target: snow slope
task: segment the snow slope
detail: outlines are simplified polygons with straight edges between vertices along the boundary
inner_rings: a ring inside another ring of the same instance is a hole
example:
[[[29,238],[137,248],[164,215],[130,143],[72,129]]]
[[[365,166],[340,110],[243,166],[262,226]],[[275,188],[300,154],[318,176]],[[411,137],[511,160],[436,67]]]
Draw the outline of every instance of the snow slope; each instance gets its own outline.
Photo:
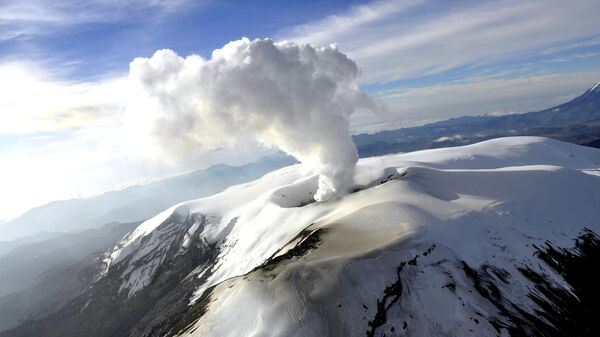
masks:
[[[443,335],[459,336],[506,335],[515,321],[541,309],[529,295],[536,285],[520,271],[524,265],[559,286],[570,289],[565,279],[535,257],[536,250],[546,242],[563,247],[568,247],[585,227],[600,234],[600,151],[539,137],[512,137],[497,139],[462,147],[430,150],[359,160],[355,192],[333,201],[321,203],[310,202],[317,187],[317,177],[296,165],[277,170],[256,181],[232,187],[214,196],[178,204],[142,224],[107,255],[105,274],[113,270],[123,271],[121,289],[131,296],[152,283],[153,276],[170,248],[168,223],[188,222],[188,237],[198,237],[208,246],[218,247],[215,263],[199,266],[190,276],[204,279],[189,303],[204,306],[203,314],[184,330],[187,336],[393,336],[398,334],[416,336]],[[178,250],[187,250],[185,239]]]

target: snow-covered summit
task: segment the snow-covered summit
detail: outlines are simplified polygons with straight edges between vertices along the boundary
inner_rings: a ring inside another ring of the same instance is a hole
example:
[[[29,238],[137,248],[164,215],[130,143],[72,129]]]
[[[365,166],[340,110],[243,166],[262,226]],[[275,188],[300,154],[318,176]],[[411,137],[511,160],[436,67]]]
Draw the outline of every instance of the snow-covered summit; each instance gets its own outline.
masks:
[[[533,256],[545,241],[567,248],[585,227],[600,233],[600,151],[540,137],[512,137],[492,140],[468,146],[429,150],[360,160],[357,167],[355,192],[333,201],[318,203],[312,202],[318,177],[297,165],[275,171],[256,181],[232,187],[217,195],[176,205],[140,225],[106,256],[106,274],[116,270],[122,273],[120,289],[132,296],[151,284],[167,253],[178,254],[186,250],[192,238],[208,247],[216,247],[213,262],[197,266],[190,276],[201,279],[190,300],[194,306],[203,303],[204,311],[185,332],[195,336],[363,336],[396,335],[400,329],[409,335],[420,336],[434,333],[457,335],[485,335],[501,333],[498,322],[510,327],[510,321],[533,315],[540,306],[527,295],[536,287],[520,270],[523,265],[546,277],[554,284],[569,288],[567,281]],[[474,292],[472,275],[483,271],[503,280],[493,287],[499,292],[498,303],[492,303],[480,292]],[[502,299],[519,306],[522,311],[508,318]],[[186,233],[176,242],[169,233],[183,223]]]
[[[310,172],[304,171],[300,165],[294,165],[271,173],[256,181],[232,187],[217,195],[175,205],[142,224],[111,253],[107,261],[110,265],[117,264],[134,252],[133,260],[140,258],[146,252],[152,252],[154,248],[148,246],[149,242],[159,245],[161,240],[150,240],[158,227],[174,215],[186,218],[193,214],[209,215],[210,219],[198,234],[210,244],[222,240],[228,251],[222,251],[221,267],[213,272],[214,276],[202,290],[229,277],[242,274],[251,270],[261,263],[310,224],[329,218],[351,213],[363,206],[364,200],[371,192],[367,191],[350,195],[334,202],[318,204],[311,203],[317,184],[318,177]],[[444,175],[460,176],[456,170],[537,171],[552,171],[560,168],[577,169],[588,169],[600,166],[600,157],[598,151],[539,137],[514,137],[492,140],[468,146],[420,151],[411,153],[364,159],[359,162],[356,177],[357,189],[374,184],[387,179],[389,175],[404,175],[411,173],[404,181],[410,181],[411,176],[428,176],[433,180]],[[496,200],[472,202],[469,206],[484,207],[482,205]],[[141,252],[136,250],[143,241],[145,245]],[[490,186],[482,185],[478,188],[484,190]],[[455,184],[456,177],[447,183]],[[412,194],[404,193],[406,197],[412,198]],[[402,198],[400,194],[392,199]],[[437,213],[434,207],[430,212]]]

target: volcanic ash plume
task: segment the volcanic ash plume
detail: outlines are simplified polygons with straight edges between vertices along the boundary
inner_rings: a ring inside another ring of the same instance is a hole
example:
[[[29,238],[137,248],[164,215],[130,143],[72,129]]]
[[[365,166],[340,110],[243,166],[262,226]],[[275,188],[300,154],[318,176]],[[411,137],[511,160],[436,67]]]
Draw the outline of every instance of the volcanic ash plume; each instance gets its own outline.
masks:
[[[356,109],[371,109],[371,103],[365,94],[360,91],[357,84],[358,70],[356,64],[333,46],[321,48],[287,42],[275,43],[270,40],[254,40],[243,39],[229,43],[214,52],[208,61],[194,54],[183,59],[171,50],[159,50],[150,58],[136,58],[130,65],[130,80],[137,89],[137,93],[129,106],[126,119],[151,138],[144,141],[146,146],[156,145],[163,155],[172,157],[208,149],[216,144],[231,143],[250,138],[256,139],[262,143],[276,146],[310,167],[319,175],[319,187],[314,199],[321,201],[347,192],[352,187],[354,170],[358,155],[349,132],[349,117]]]

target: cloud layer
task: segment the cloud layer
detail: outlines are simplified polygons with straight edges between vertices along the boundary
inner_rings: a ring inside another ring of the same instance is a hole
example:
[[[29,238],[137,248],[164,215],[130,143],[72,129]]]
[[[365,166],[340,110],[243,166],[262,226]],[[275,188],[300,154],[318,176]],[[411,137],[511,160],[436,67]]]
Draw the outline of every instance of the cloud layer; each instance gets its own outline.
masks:
[[[2,14],[0,22],[0,41],[26,36],[55,32],[57,28],[85,24],[119,22],[129,22],[146,18],[150,16],[155,17],[177,11],[195,4],[188,0],[90,0],[86,1],[64,0],[55,0],[51,1],[41,0],[2,0],[0,4],[0,10]]]
[[[114,124],[120,119],[121,111],[127,96],[127,82],[125,78],[116,78],[95,82],[86,82],[74,83],[66,81],[56,80],[37,67],[22,63],[0,63],[0,124],[0,135],[9,134],[19,134],[41,132],[49,132]]]
[[[160,157],[168,157],[175,160],[195,152],[205,151],[213,147],[246,139],[256,139],[263,143],[276,146],[315,170],[320,176],[319,188],[315,196],[315,200],[325,200],[348,191],[352,185],[354,167],[358,156],[348,128],[348,117],[358,109],[371,109],[371,102],[359,89],[357,84],[358,70],[356,64],[334,47],[319,48],[287,42],[275,43],[270,40],[241,40],[231,42],[214,52],[208,61],[194,54],[183,59],[171,50],[159,50],[150,58],[137,58],[130,65],[130,81],[139,90],[128,107],[125,119],[134,139],[157,150]]]
[[[563,103],[582,93],[600,80],[600,71],[569,74],[546,74],[508,79],[496,78],[474,78],[433,86],[390,90],[381,92],[374,95],[373,99],[391,107],[384,118],[390,123],[385,126],[391,128],[418,125],[426,123],[464,115],[500,115],[509,113],[537,111]],[[403,118],[398,120],[400,113]]]
[[[286,30],[279,37],[302,43],[321,45],[335,42],[356,62],[364,73],[361,82],[368,84],[386,82],[442,73],[456,68],[492,62],[544,49],[555,49],[570,43],[574,46],[599,44],[597,37],[600,33],[597,14],[600,10],[600,2],[595,0],[562,1],[558,0],[537,0],[527,1],[507,0],[478,2],[468,1],[382,0],[351,8],[346,12]]]

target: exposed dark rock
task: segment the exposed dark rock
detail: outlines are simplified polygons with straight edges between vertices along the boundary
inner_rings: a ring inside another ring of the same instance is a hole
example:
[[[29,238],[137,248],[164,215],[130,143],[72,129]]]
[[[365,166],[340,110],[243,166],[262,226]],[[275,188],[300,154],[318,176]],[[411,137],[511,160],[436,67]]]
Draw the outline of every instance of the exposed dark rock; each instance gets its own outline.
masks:
[[[591,271],[596,271],[600,258],[600,238],[590,230],[586,229],[576,240],[574,248],[557,248],[547,241],[543,247],[535,247],[539,250],[536,255],[551,268],[560,274],[570,285],[571,289],[565,289],[551,281],[549,277],[534,270],[529,266],[519,266],[519,271],[535,285],[535,290],[528,295],[538,307],[533,314],[512,303],[503,297],[490,274],[490,269],[504,283],[509,276],[505,272],[498,275],[497,271],[489,266],[484,266],[478,270],[473,269],[463,261],[463,269],[466,275],[472,282],[478,293],[496,307],[504,319],[489,317],[489,321],[499,333],[502,329],[507,330],[511,336],[556,337],[583,336],[600,336],[600,328],[596,322],[600,314],[600,300],[599,279],[597,275]]]
[[[293,239],[289,243],[298,242],[294,247],[290,249],[284,254],[278,255],[279,250],[263,264],[255,269],[260,269],[270,271],[274,269],[282,262],[294,258],[298,258],[303,256],[308,252],[316,248],[320,244],[321,236],[325,233],[325,229],[319,229],[313,230],[309,229],[305,229]]]
[[[202,281],[193,275],[186,277],[200,265],[210,266],[214,262],[217,252],[214,246],[210,246],[197,235],[185,253],[180,253],[181,243],[190,227],[197,221],[203,220],[195,216],[183,218],[175,214],[161,226],[170,226],[168,234],[176,236],[168,250],[162,264],[157,270],[150,284],[129,298],[127,290],[120,291],[122,281],[121,277],[126,265],[126,260],[110,269],[107,275],[94,281],[98,270],[89,271],[84,275],[88,281],[86,290],[66,303],[59,304],[29,319],[13,329],[0,333],[1,337],[40,336],[48,337],[71,336],[101,337],[108,336],[155,336],[172,335],[185,326],[187,310],[194,310],[198,314],[198,307],[188,305],[193,292]],[[94,266],[102,266],[97,261]]]
[[[414,258],[408,261],[402,261],[396,270],[396,281],[395,281],[384,289],[382,298],[377,300],[377,310],[373,319],[368,322],[369,329],[365,332],[367,337],[371,337],[375,336],[376,330],[387,322],[387,313],[394,304],[400,300],[403,288],[402,285],[401,273],[406,265],[416,266],[416,261],[421,255],[425,256],[431,253],[435,249],[435,245],[433,245],[423,253],[414,257]],[[404,330],[406,327],[408,322],[404,321]],[[366,306],[364,306],[366,310]]]

